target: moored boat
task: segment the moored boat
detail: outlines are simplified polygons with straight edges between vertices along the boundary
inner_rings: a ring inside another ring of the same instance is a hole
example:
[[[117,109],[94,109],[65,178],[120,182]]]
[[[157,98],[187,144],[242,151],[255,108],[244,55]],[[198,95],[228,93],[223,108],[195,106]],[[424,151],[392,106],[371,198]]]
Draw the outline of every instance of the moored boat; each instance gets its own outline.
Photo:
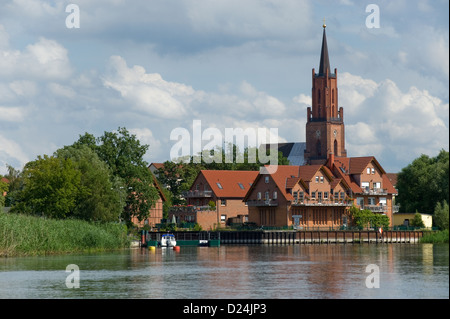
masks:
[[[160,245],[162,247],[175,247],[176,245],[176,240],[174,235],[172,234],[164,234],[161,236]]]

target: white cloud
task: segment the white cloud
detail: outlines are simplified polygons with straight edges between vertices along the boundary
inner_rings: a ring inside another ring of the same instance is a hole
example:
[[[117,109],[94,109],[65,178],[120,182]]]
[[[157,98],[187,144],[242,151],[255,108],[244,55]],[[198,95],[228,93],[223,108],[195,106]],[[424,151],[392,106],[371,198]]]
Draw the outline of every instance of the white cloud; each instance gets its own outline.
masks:
[[[422,153],[433,156],[442,148],[449,149],[449,119],[448,115],[449,105],[438,98],[433,96],[426,90],[421,90],[413,86],[405,92],[401,91],[394,81],[387,79],[378,83],[374,81],[355,76],[347,73],[341,75],[340,98],[339,103],[344,106],[344,121],[346,125],[346,133],[348,156],[376,155],[381,162],[392,162],[407,158],[412,159],[418,157]]]
[[[68,59],[68,51],[62,45],[55,41],[41,37],[36,43],[28,45],[24,51],[13,50],[3,44],[0,48],[0,71],[3,76],[24,78],[28,80],[32,78],[62,79],[66,79],[71,75],[73,71]],[[6,36],[1,36],[2,32],[0,28],[0,39]]]
[[[0,174],[6,174],[6,163],[15,167],[20,167],[24,165],[28,161],[28,157],[24,152],[19,144],[5,137],[0,134]]]
[[[194,92],[192,88],[182,84],[166,81],[158,74],[148,74],[142,66],[135,66],[129,69],[124,58],[117,56],[113,56],[110,60],[110,65],[112,69],[111,74],[104,77],[104,83],[105,87],[114,89],[120,93],[123,99],[131,104],[131,107],[148,115],[163,119],[181,118],[187,114],[189,101]]]

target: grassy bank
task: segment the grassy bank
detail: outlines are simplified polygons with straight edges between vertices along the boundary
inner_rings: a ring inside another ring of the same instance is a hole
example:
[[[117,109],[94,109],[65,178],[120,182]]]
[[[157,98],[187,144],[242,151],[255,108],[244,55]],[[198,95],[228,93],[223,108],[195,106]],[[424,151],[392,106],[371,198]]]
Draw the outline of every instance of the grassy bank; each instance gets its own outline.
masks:
[[[62,220],[46,219],[38,217],[4,213],[0,213],[0,256],[37,255],[109,250],[121,248],[130,246],[127,238],[126,229],[123,225],[115,224],[96,224],[78,220]]]
[[[449,243],[449,230],[447,229],[448,230],[439,231],[435,233],[430,233],[428,234],[424,233],[424,236],[420,239],[420,243]]]

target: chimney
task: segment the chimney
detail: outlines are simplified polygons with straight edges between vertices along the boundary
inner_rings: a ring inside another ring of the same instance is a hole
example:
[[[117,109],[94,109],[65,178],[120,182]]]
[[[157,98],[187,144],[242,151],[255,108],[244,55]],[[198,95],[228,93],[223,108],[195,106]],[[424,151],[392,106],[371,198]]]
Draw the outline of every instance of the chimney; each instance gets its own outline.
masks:
[[[330,152],[329,155],[328,162],[328,166],[331,171],[334,163],[335,157],[333,156],[335,156],[333,152]]]

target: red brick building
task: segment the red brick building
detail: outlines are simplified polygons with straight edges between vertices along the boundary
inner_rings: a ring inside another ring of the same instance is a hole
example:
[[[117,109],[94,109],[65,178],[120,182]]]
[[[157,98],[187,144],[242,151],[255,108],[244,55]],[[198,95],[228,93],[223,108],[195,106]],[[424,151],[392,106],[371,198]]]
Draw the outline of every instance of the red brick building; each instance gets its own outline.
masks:
[[[209,230],[217,228],[218,226],[223,227],[231,223],[242,223],[247,221],[248,213],[248,208],[243,199],[257,176],[258,171],[240,171],[218,170],[201,170],[192,185],[189,191],[183,194],[187,201],[187,206],[181,207],[172,207],[169,213],[169,221],[175,217],[177,223],[184,222],[193,223],[197,223],[201,226],[203,230]]]
[[[312,70],[312,107],[307,108],[306,145],[304,152],[304,158],[307,165],[301,166],[279,166],[273,174],[266,168],[261,171],[244,199],[249,205],[249,221],[259,225],[280,227],[291,226],[298,228],[321,228],[328,229],[350,224],[349,208],[353,205],[372,210],[372,212],[386,214],[392,222],[392,215],[398,208],[393,205],[393,198],[397,192],[393,186],[391,180],[378,161],[373,156],[361,157],[347,157],[345,146],[345,129],[343,108],[338,106],[337,69],[331,73],[324,25],[319,71]]]
[[[334,69],[334,73],[330,73],[330,66],[326,36],[324,24],[321,54],[319,68],[319,72],[315,74],[315,69],[312,69],[312,107],[308,107],[307,112],[306,135],[306,148],[304,152],[305,161],[309,164],[325,164],[329,154],[345,157],[347,156],[347,152],[345,148],[345,137],[344,114],[343,108],[338,106],[337,69]]]

